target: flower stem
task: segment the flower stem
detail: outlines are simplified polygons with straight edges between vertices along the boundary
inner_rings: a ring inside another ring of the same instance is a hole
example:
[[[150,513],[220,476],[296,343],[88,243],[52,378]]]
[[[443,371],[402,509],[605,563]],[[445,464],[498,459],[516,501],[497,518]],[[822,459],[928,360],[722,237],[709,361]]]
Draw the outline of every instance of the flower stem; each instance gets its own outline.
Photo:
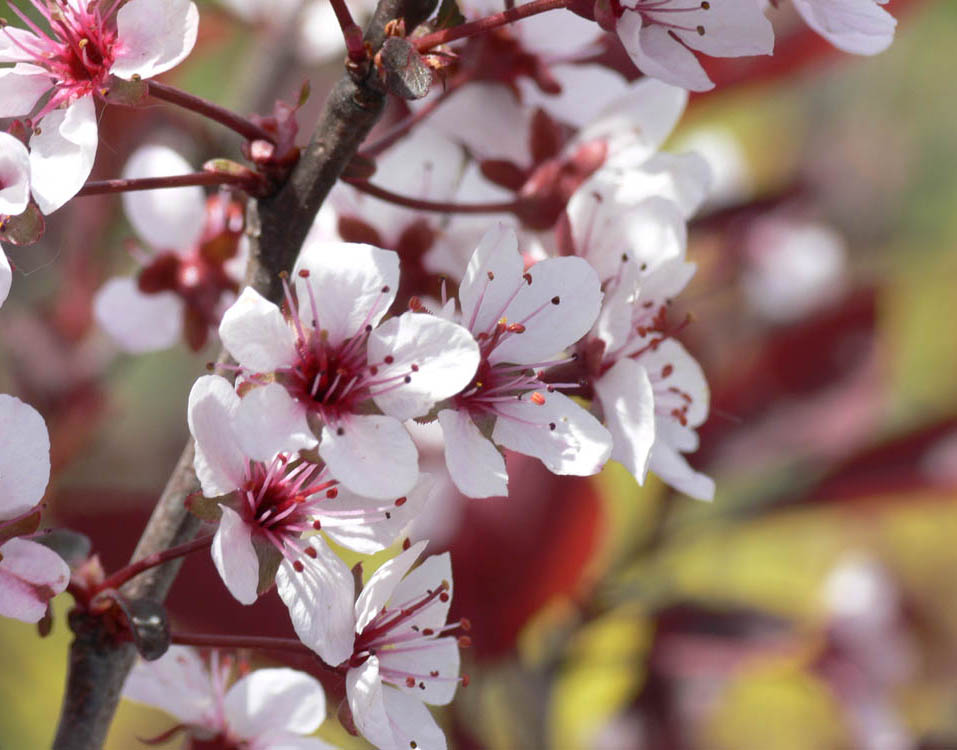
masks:
[[[498,27],[544,12],[567,7],[572,4],[573,0],[535,0],[524,5],[510,8],[502,12],[446,29],[442,29],[425,35],[415,40],[417,51],[425,52],[436,46],[454,41],[463,38],[477,35]]]
[[[116,179],[97,181],[88,181],[78,193],[76,197],[123,192],[137,191],[188,186],[212,186],[226,184],[244,185],[249,182],[245,176],[218,172],[205,171],[187,174],[162,177],[142,178]]]
[[[201,98],[154,80],[147,80],[149,95],[195,112],[215,121],[233,130],[249,140],[264,140],[271,143],[275,142],[274,137],[265,130],[254,123],[227,109]]]
[[[362,29],[354,22],[345,0],[330,0],[332,6],[343,34],[349,61],[356,64],[364,62],[367,58],[367,53],[363,39]]]
[[[261,636],[209,634],[182,633],[172,633],[172,644],[187,645],[228,649],[240,649],[275,650],[290,651],[309,654],[315,656],[315,652],[297,639]]]
[[[374,185],[364,180],[358,180],[344,179],[343,181],[352,186],[358,191],[372,196],[384,201],[416,210],[444,213],[482,214],[491,213],[515,212],[518,207],[518,201],[479,203],[467,203],[441,202],[412,198],[395,193],[380,186]]]
[[[115,572],[101,583],[94,594],[104,590],[117,588],[136,576],[145,571],[169,561],[207,547],[212,543],[213,535],[208,535],[161,551],[147,556]]]

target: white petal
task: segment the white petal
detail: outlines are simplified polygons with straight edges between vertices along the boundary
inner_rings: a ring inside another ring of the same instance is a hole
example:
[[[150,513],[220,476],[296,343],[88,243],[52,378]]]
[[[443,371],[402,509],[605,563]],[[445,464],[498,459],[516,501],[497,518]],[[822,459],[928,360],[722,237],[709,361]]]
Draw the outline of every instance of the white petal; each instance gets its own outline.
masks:
[[[876,54],[886,49],[893,40],[897,21],[874,0],[794,0],[794,7],[812,29],[819,33],[836,47],[850,53],[868,55]]]
[[[3,32],[0,36],[0,62],[7,63],[15,63],[26,58],[22,46],[34,47],[38,40],[37,36],[27,29],[6,25]]]
[[[27,622],[38,622],[46,613],[48,601],[54,596],[64,591],[70,579],[70,568],[57,554],[45,546],[23,539],[15,538],[6,542],[0,549],[0,616],[10,617]]]
[[[34,134],[30,140],[31,187],[34,198],[43,214],[52,213],[73,197],[85,183],[93,167],[98,141],[98,135],[95,106],[92,96],[84,96],[73,103],[65,110],[55,110],[46,115],[40,123],[40,135]]]
[[[360,666],[348,670],[346,677],[346,689],[349,706],[357,729],[371,743],[381,750],[399,750],[399,746],[392,732],[383,697],[383,686],[379,676],[379,665],[377,657],[372,656]],[[406,750],[407,745],[401,749]]]
[[[522,323],[525,327],[524,333],[507,335],[488,358],[493,362],[510,362],[520,364],[532,364],[546,360],[576,342],[590,330],[600,311],[602,296],[598,275],[588,262],[579,257],[563,257],[543,260],[531,267],[526,274],[531,280],[505,309],[505,316],[509,323]]]
[[[24,211],[28,204],[30,192],[30,174],[29,155],[26,148],[20,140],[6,133],[0,132],[0,214],[5,214],[11,216],[19,214]],[[0,93],[0,101],[2,101],[2,93]]]
[[[383,689],[383,700],[386,712],[389,716],[392,732],[397,741],[396,746],[403,750],[412,746],[413,741],[417,748],[424,750],[446,750],[447,746],[445,735],[422,701],[386,685]]]
[[[235,416],[236,431],[246,456],[254,460],[268,463],[279,453],[294,453],[317,446],[318,441],[309,428],[305,412],[282,385],[272,383],[253,389],[242,398]]]
[[[397,586],[427,546],[427,542],[420,541],[379,567],[364,586],[355,604],[355,631],[360,634],[365,628],[386,605],[392,597]]]
[[[708,7],[700,6],[692,10],[682,12],[681,27],[672,29],[677,36],[690,47],[715,57],[732,57],[771,54],[774,42],[773,28],[764,13],[764,5],[753,0],[723,0],[711,3]],[[673,14],[665,12],[655,19],[667,24],[673,20]],[[667,2],[661,10],[666,10],[669,4],[687,8],[683,0],[672,0],[672,4]]]
[[[270,730],[261,734],[254,740],[249,743],[248,750],[336,750],[336,746],[330,744],[316,737],[307,737],[287,732],[283,730]]]
[[[451,562],[449,552],[431,556],[404,577],[395,587],[390,598],[390,609],[404,608],[420,600],[431,592],[437,591],[446,583],[447,598],[436,597],[430,604],[403,622],[401,627],[411,629],[413,625],[422,630],[431,629],[437,632],[446,624],[453,593]]]
[[[222,515],[211,546],[212,559],[226,587],[239,602],[245,605],[253,604],[258,598],[257,590],[259,581],[259,563],[251,538],[251,529],[236,512],[227,506],[220,504]]]
[[[459,299],[461,307],[463,325],[476,334],[487,330],[496,323],[503,314],[509,302],[525,282],[522,277],[524,266],[518,247],[517,237],[513,229],[502,224],[498,224],[486,232],[470,258],[465,275],[459,289]]]
[[[636,479],[639,484],[643,484],[647,471],[650,454],[655,438],[654,394],[646,370],[630,358],[618,362],[594,383],[595,392],[602,406],[606,425],[614,438],[614,445],[610,458],[621,462]]]
[[[381,364],[387,355],[394,357],[392,365],[379,365],[379,377],[383,379],[408,377],[410,381],[390,388],[374,396],[375,402],[383,412],[402,421],[427,414],[438,401],[452,396],[461,391],[472,380],[480,360],[478,345],[470,332],[461,326],[429,314],[407,312],[384,323],[370,335],[368,343],[368,362]]]
[[[354,583],[351,571],[331,550],[318,534],[306,541],[317,553],[316,559],[304,554],[299,559],[303,565],[303,572],[297,572],[291,562],[284,560],[278,570],[276,580],[278,593],[287,607],[296,633],[301,641],[316,652],[327,664],[335,666],[349,658],[353,651],[355,633],[353,615]]]
[[[508,478],[504,459],[492,442],[483,435],[466,412],[455,410],[441,410],[438,416],[445,442],[444,455],[450,475],[457,488],[466,496],[478,498],[508,496],[507,482]]]
[[[415,486],[418,476],[418,454],[413,441],[401,423],[392,417],[376,415],[352,415],[332,426],[328,425],[323,428],[319,452],[333,476],[353,492],[372,498],[391,499],[407,494]]]
[[[712,181],[711,169],[707,161],[694,151],[680,154],[659,153],[646,160],[639,169],[629,169],[623,173],[617,196],[618,200],[627,203],[633,203],[650,198],[667,199],[677,205],[685,219],[692,216],[711,193]]]
[[[425,645],[419,645],[406,651],[401,646],[396,649],[380,650],[378,654],[382,673],[392,670],[414,674],[431,676],[411,687],[404,683],[397,684],[397,688],[418,700],[433,705],[446,705],[452,701],[457,690],[460,665],[460,654],[457,639],[453,637],[443,637]]]
[[[28,511],[39,503],[45,491],[50,476],[50,445],[48,432],[43,418],[33,407],[12,396],[0,394],[0,493],[0,520],[14,518]]]
[[[254,372],[269,372],[295,363],[298,357],[295,346],[297,336],[286,322],[277,306],[267,300],[251,287],[246,287],[237,300],[224,313],[219,329],[219,335],[225,347],[240,365]]]
[[[633,329],[632,319],[639,291],[639,272],[637,264],[630,262],[621,262],[618,276],[610,282],[606,289],[606,294],[600,315],[590,336],[600,339],[605,345],[605,355],[615,351],[626,344],[631,337]]]
[[[242,486],[245,478],[246,457],[235,434],[234,421],[240,401],[229,382],[217,375],[208,375],[198,378],[190,391],[187,414],[189,429],[196,443],[194,466],[205,497],[216,497],[233,491]]]
[[[177,342],[182,332],[184,306],[181,298],[172,292],[163,292],[156,294],[145,294],[140,291],[136,282],[129,278],[113,278],[106,282],[95,295],[93,313],[98,323],[116,342],[125,351],[136,354],[169,348]]]
[[[228,727],[241,738],[253,739],[270,730],[280,729],[302,735],[310,734],[319,728],[326,715],[326,701],[321,684],[314,678],[306,673],[287,668],[257,669],[239,680],[226,693],[223,707]]]
[[[201,726],[207,724],[204,720],[212,713],[214,693],[209,674],[201,658],[192,648],[176,645],[172,645],[160,659],[150,662],[139,660],[130,672],[123,689],[123,697],[164,711],[185,723]]]
[[[2,306],[9,294],[12,284],[12,269],[3,249],[0,246],[0,306]]]
[[[576,128],[583,128],[592,121],[612,102],[622,95],[629,86],[622,75],[604,66],[595,64],[558,64],[550,67],[549,71],[562,87],[559,94],[545,94],[531,78],[520,77],[517,82],[525,105],[530,108],[541,107],[557,120]]]
[[[153,248],[159,250],[188,250],[198,241],[203,230],[205,219],[205,193],[199,185],[178,188],[123,192],[122,197],[126,214],[137,234]],[[137,149],[127,162],[122,173],[125,179],[163,177],[193,172],[191,165],[174,149],[158,144],[148,144]]]
[[[35,66],[19,64],[11,68],[0,69],[0,117],[24,117],[30,114],[41,97],[53,87],[51,76]],[[4,30],[5,34],[9,27]]]
[[[650,470],[671,487],[696,499],[707,501],[713,500],[715,489],[714,481],[709,477],[692,469],[686,460],[684,456],[662,441],[658,441],[653,448],[649,464]]]
[[[641,13],[631,12],[626,10],[617,22],[616,31],[631,59],[643,73],[667,83],[685,88],[692,91],[707,91],[714,87],[692,51],[671,37],[667,28],[660,25],[642,26]]]
[[[131,0],[118,11],[116,18],[118,37],[115,49],[115,59],[110,72],[120,78],[129,79],[136,75],[146,79],[157,75],[174,67],[191,52],[197,37],[199,17],[197,6],[189,0]]]
[[[640,361],[653,379],[657,373],[662,373],[655,391],[666,389],[673,393],[679,391],[685,395],[688,409],[685,415],[687,425],[693,428],[703,423],[708,413],[710,396],[706,378],[700,365],[677,340],[670,338],[664,340],[654,349],[648,351],[642,355]],[[664,367],[671,365],[670,373],[667,377],[663,377]]]
[[[391,501],[374,500],[351,493],[344,487],[339,487],[336,497],[323,501],[319,515],[323,531],[336,543],[363,554],[373,554],[391,545],[426,506],[433,489],[433,482],[430,475],[420,474],[416,487],[404,497],[404,501],[400,506]]]
[[[399,261],[396,253],[365,244],[333,242],[306,242],[294,268],[300,316],[310,326],[314,317],[311,303],[314,298],[319,327],[329,332],[329,344],[334,346],[362,331],[367,326],[375,327],[394,301],[399,279]],[[308,270],[309,278],[301,278],[299,270]]]
[[[584,476],[597,473],[608,459],[613,443],[611,435],[594,417],[565,395],[557,392],[545,394],[545,404],[535,404],[525,397],[498,405],[500,413],[491,437],[494,442],[514,451],[539,458],[552,473]]]

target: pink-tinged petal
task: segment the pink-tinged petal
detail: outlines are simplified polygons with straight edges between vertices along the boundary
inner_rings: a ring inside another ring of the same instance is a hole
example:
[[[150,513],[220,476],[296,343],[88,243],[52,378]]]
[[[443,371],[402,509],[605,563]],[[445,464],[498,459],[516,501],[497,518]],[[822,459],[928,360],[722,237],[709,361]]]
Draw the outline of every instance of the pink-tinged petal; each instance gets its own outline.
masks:
[[[872,55],[884,51],[893,41],[897,21],[875,0],[794,0],[793,6],[810,27],[839,49],[853,54]]]
[[[278,729],[301,735],[311,734],[319,728],[326,715],[326,701],[321,684],[314,678],[306,673],[287,668],[257,669],[238,680],[226,694],[223,707],[227,724],[238,737],[245,739],[254,739],[269,731]]]
[[[0,246],[0,306],[2,306],[9,294],[12,284],[12,269],[3,249]]]
[[[654,349],[648,351],[642,355],[641,362],[653,379],[660,374],[655,389],[662,390],[666,389],[672,393],[681,392],[683,401],[687,406],[685,417],[687,425],[693,428],[703,423],[708,414],[710,395],[705,375],[700,365],[677,340],[670,338],[664,340]],[[665,368],[670,365],[668,376],[664,376]]]
[[[181,335],[183,323],[183,302],[176,294],[169,292],[148,295],[141,292],[133,278],[113,278],[106,282],[95,295],[93,308],[94,316],[98,323],[124,351],[135,354],[165,349],[174,345]]]
[[[141,238],[155,250],[187,251],[199,240],[205,224],[205,193],[199,185],[155,190],[123,192],[122,196],[125,212],[134,229]],[[184,174],[194,171],[189,163],[174,149],[158,144],[148,144],[137,149],[127,162],[123,171],[123,177],[128,179],[161,177]]]
[[[386,675],[391,671],[427,676],[411,688],[404,681],[397,684],[397,688],[420,701],[433,705],[446,705],[452,701],[457,690],[460,665],[460,654],[457,638],[443,636],[425,645],[417,645],[405,651],[402,647],[379,651],[380,671]]]
[[[333,476],[353,492],[370,498],[392,499],[410,492],[418,479],[418,452],[409,434],[398,420],[388,416],[374,415],[353,415],[333,425],[327,425],[323,428],[319,452]]]
[[[50,214],[71,199],[85,183],[92,169],[98,142],[98,133],[95,108],[92,96],[83,96],[64,110],[55,110],[47,114],[40,123],[40,134],[34,133],[30,140],[31,187],[34,198],[43,214]]]
[[[289,560],[284,560],[277,571],[276,580],[278,593],[287,607],[296,633],[300,640],[319,655],[328,665],[336,666],[351,656],[355,638],[353,617],[354,585],[351,571],[331,550],[320,535],[308,538],[306,543],[316,550],[316,558],[304,554],[298,558],[304,568],[298,572]]]
[[[275,383],[251,389],[242,399],[235,415],[235,429],[246,456],[254,460],[268,463],[279,453],[294,453],[317,446],[318,441],[310,430],[305,412],[284,387]]]
[[[248,605],[252,604],[258,599],[259,561],[252,543],[250,526],[233,510],[226,505],[220,504],[222,515],[211,546],[211,555],[216,568],[228,590],[241,604]]]
[[[518,250],[518,239],[513,229],[503,224],[498,224],[485,233],[471,257],[459,290],[459,299],[461,307],[463,325],[475,334],[486,331],[500,319],[509,303],[525,283],[522,277],[524,265]]]
[[[437,591],[446,584],[445,591],[449,596],[444,600],[440,597],[436,597],[424,608],[418,611],[411,617],[403,621],[401,627],[410,629],[414,626],[422,631],[429,629],[437,632],[445,626],[453,594],[453,586],[450,555],[446,552],[441,554],[430,556],[401,580],[395,587],[392,593],[389,606],[393,609],[404,608],[421,600],[431,592]],[[393,632],[401,632],[398,627]]]
[[[28,151],[20,140],[6,133],[0,132],[0,215],[5,214],[11,216],[19,214],[25,210],[29,202],[30,192],[30,168]],[[3,101],[3,92],[0,90],[0,101]],[[2,88],[2,79],[0,79],[0,89]]]
[[[657,441],[652,450],[649,465],[650,470],[671,487],[696,499],[704,501],[712,501],[715,493],[715,484],[713,479],[692,469],[682,454],[661,441]]]
[[[393,597],[394,592],[408,571],[415,563],[427,545],[427,541],[419,541],[379,567],[364,586],[355,604],[355,632],[360,634]]]
[[[493,443],[483,435],[466,412],[455,410],[441,410],[437,416],[442,429],[445,443],[444,448],[445,461],[452,479],[456,486],[464,495],[475,498],[508,496],[508,477],[504,459]]]
[[[388,355],[395,361],[390,365],[379,365],[379,379],[392,381],[381,387],[374,397],[374,401],[384,413],[403,421],[427,414],[437,402],[457,394],[471,381],[480,361],[478,345],[470,332],[461,326],[429,314],[408,312],[386,322],[370,334],[368,345],[368,362],[381,364]]]
[[[295,266],[294,274],[300,309],[300,316],[312,327],[313,312],[311,303],[314,298],[318,317],[318,327],[327,331],[330,345],[334,346],[362,331],[367,326],[375,327],[394,301],[399,281],[399,261],[396,253],[366,244],[333,242],[306,242]],[[308,278],[302,278],[299,273],[302,269],[308,271]]]
[[[29,30],[5,24],[3,31],[0,35],[0,63],[16,63],[25,59],[25,54],[22,47],[35,48],[39,38]]]
[[[393,734],[389,716],[386,712],[383,696],[383,687],[379,674],[379,662],[377,657],[372,656],[360,666],[348,670],[346,677],[346,690],[348,702],[357,730],[370,742],[381,750],[398,750],[399,746]],[[401,749],[406,750],[407,745]]]
[[[33,407],[12,396],[0,394],[0,493],[0,520],[15,518],[37,505],[43,497],[50,475],[50,445],[48,432],[43,418]]]
[[[595,392],[601,404],[606,425],[613,437],[614,443],[610,458],[623,464],[636,479],[639,484],[643,484],[647,471],[652,447],[655,441],[655,406],[653,390],[645,369],[633,360],[624,359],[618,362],[594,383]]]
[[[540,405],[533,402],[528,397],[499,404],[499,414],[492,436],[494,442],[517,452],[538,458],[552,473],[584,476],[598,473],[610,455],[613,442],[611,435],[594,417],[565,395],[557,392],[545,394],[545,403]]]
[[[493,351],[489,358],[493,363],[506,362],[521,364],[532,364],[546,360],[576,342],[590,330],[600,312],[602,296],[598,275],[586,260],[576,257],[549,258],[532,266],[525,276],[531,280],[506,308],[504,316],[508,322],[522,324],[525,328],[523,333],[508,334]]]
[[[254,289],[246,287],[239,297],[225,312],[219,327],[219,334],[224,346],[240,365],[254,372],[271,372],[276,369],[287,366],[297,361],[296,338],[294,331],[286,322],[277,306],[267,300]]]
[[[660,25],[642,26],[641,13],[625,11],[616,24],[616,31],[630,58],[643,73],[667,83],[685,88],[692,91],[707,91],[715,86],[710,80],[693,52],[670,36],[668,29]]]
[[[188,647],[172,645],[160,659],[150,662],[140,660],[134,666],[127,679],[123,689],[123,698],[162,710],[185,723],[219,730],[212,718],[215,712],[213,687],[206,666],[196,651]]]
[[[241,402],[230,383],[217,374],[199,377],[190,391],[188,405],[188,426],[196,444],[194,466],[205,497],[215,497],[232,492],[242,486],[245,478],[246,457],[235,434],[234,419]]]
[[[575,65],[567,64],[550,66],[550,72],[560,85],[561,90],[558,94],[544,93],[531,78],[520,77],[518,83],[524,104],[530,108],[540,107],[555,119],[577,128],[585,127],[591,122],[607,107],[628,89],[627,80],[620,74],[602,65],[592,64]],[[582,96],[582,92],[588,92],[588,96]]]
[[[632,84],[622,96],[606,106],[597,117],[576,136],[576,142],[584,143],[595,140],[605,140],[609,145],[610,154],[615,155],[627,148],[631,163],[637,164],[654,154],[674,129],[687,105],[688,93],[684,88],[669,85],[653,78],[643,78]]]
[[[31,113],[39,100],[54,85],[51,77],[40,68],[32,65],[19,64],[11,68],[0,69],[0,117],[25,117]]]
[[[323,500],[319,516],[323,530],[327,536],[338,544],[363,554],[373,554],[391,545],[414,520],[427,504],[433,488],[431,475],[420,474],[416,487],[402,498],[402,505],[397,505],[398,498],[394,501],[375,500],[357,495],[340,486],[336,497]]]
[[[385,685],[383,689],[383,700],[386,712],[389,716],[392,732],[396,740],[395,748],[403,750],[412,747],[413,742],[417,748],[425,750],[446,750],[447,746],[445,735],[422,701],[403,692]]]
[[[129,80],[135,75],[145,79],[155,76],[176,66],[191,52],[197,38],[199,15],[196,5],[189,0],[131,0],[118,11],[116,18],[118,36],[114,62],[110,70],[113,75]]]
[[[64,591],[70,579],[70,568],[57,554],[45,546],[23,539],[15,538],[8,541],[0,548],[0,615],[28,622],[38,622],[46,612],[49,600]]]

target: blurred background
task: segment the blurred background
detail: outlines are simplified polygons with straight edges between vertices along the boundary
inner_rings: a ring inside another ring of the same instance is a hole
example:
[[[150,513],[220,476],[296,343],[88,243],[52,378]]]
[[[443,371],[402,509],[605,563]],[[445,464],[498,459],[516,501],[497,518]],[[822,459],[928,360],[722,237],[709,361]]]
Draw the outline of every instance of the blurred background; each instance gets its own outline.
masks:
[[[716,479],[715,503],[698,503],[651,480],[642,489],[616,464],[594,479],[558,479],[522,456],[511,461],[512,498],[469,501],[443,494],[443,527],[430,529],[434,551],[451,548],[455,583],[454,614],[471,618],[473,646],[464,656],[471,683],[439,717],[455,748],[534,748],[782,750],[957,748],[957,335],[957,89],[954,78],[957,2],[897,1],[887,6],[900,22],[891,50],[873,59],[842,56],[800,29],[780,40],[774,58],[712,65],[717,92],[694,98],[668,149],[701,149],[718,174],[715,198],[692,224],[690,255],[700,269],[680,303],[696,319],[681,336],[705,367],[713,403],[693,465]],[[185,407],[187,390],[215,353],[215,342],[195,355],[184,346],[138,357],[119,354],[91,320],[91,296],[106,279],[134,267],[122,244],[131,234],[114,196],[75,200],[50,219],[41,245],[7,249],[18,270],[0,331],[0,392],[17,394],[40,410],[51,427],[53,470],[45,522],[87,533],[108,571],[123,564],[187,437]],[[299,122],[312,123],[337,64],[297,54],[288,32],[206,2],[196,52],[166,80],[241,111],[267,111],[276,95],[290,98],[308,76],[314,93]],[[0,620],[0,749],[25,750],[50,745],[66,668],[68,596],[61,596],[52,635],[41,641],[32,626]],[[293,635],[286,612],[275,595],[244,609],[228,595],[205,554],[189,557],[169,599],[173,620],[185,631]],[[137,142],[157,135],[179,147],[196,166],[213,155],[239,156],[236,142],[202,123],[162,105],[137,110],[104,109],[95,178],[115,177]],[[124,703],[107,747],[125,750],[173,725],[164,715]],[[346,748],[365,748],[332,718],[320,735]],[[333,716],[343,689],[324,680]]]

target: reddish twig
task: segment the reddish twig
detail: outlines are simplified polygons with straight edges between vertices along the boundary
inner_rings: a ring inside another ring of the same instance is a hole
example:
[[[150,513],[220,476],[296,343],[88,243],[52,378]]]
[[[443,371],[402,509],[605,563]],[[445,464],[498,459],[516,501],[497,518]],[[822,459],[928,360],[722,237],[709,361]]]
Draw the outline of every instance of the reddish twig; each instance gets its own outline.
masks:
[[[520,205],[516,200],[500,202],[478,203],[459,203],[434,201],[407,197],[391,191],[363,180],[356,180],[344,179],[343,181],[361,192],[390,203],[416,210],[441,213],[457,213],[476,214],[499,213],[515,213]]]
[[[117,571],[107,578],[97,587],[96,592],[118,588],[134,577],[147,570],[169,561],[207,547],[212,543],[213,535],[209,535],[180,544],[149,555],[136,561]]]
[[[209,101],[154,80],[147,80],[149,95],[202,115],[219,123],[233,130],[243,136],[248,140],[264,140],[271,143],[275,142],[274,137],[261,127],[241,116]]]
[[[434,47],[460,39],[484,33],[492,29],[509,24],[522,19],[545,12],[568,7],[574,0],[535,0],[524,5],[508,9],[502,12],[446,29],[442,29],[425,35],[415,40],[416,48],[421,54]]]
[[[204,171],[194,173],[162,177],[142,178],[116,179],[97,181],[88,181],[78,193],[76,197],[123,192],[137,191],[188,186],[213,186],[227,184],[245,186],[249,181],[246,176],[219,172]]]

